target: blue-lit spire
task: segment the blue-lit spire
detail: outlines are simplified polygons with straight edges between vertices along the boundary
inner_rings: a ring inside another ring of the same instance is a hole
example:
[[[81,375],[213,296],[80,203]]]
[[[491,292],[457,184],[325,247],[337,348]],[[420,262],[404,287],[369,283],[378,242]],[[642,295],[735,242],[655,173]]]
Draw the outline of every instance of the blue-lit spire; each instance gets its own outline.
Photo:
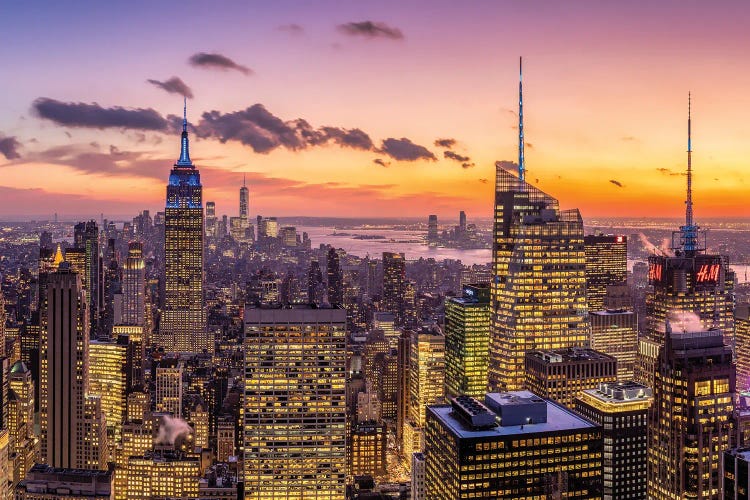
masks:
[[[525,181],[525,169],[524,146],[523,121],[523,109],[522,86],[522,56],[519,59],[519,130],[518,157],[518,168],[519,178],[522,182]]]
[[[181,136],[181,147],[180,156],[179,160],[175,164],[175,166],[186,167],[193,167],[193,164],[189,156],[189,144],[187,128],[186,107],[186,97],[184,98],[183,121],[183,128]]]

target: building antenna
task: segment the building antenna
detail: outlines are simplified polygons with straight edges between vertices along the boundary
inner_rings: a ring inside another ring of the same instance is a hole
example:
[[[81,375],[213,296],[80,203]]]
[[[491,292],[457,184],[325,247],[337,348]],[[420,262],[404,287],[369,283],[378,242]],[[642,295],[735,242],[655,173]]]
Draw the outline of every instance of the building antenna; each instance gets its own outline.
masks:
[[[693,168],[692,161],[693,145],[691,141],[690,118],[690,111],[691,105],[690,92],[688,92],[688,172],[687,199],[685,202],[685,225],[689,226],[693,226]]]
[[[519,57],[519,133],[518,156],[518,172],[522,187],[525,180],[525,169],[524,146],[523,119],[523,98],[522,91],[523,93],[522,82],[522,57]]]
[[[694,224],[692,193],[692,151],[691,128],[691,94],[689,91],[688,98],[688,116],[687,167],[686,206],[686,213],[685,226],[682,227],[684,252],[691,254],[698,250],[698,227]]]

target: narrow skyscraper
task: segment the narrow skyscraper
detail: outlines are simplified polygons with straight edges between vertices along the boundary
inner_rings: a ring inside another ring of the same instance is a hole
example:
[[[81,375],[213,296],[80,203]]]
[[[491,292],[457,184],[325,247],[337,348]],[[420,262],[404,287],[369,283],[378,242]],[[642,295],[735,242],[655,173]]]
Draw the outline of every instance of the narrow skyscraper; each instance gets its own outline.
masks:
[[[186,107],[184,113],[180,156],[170,174],[166,192],[165,225],[165,294],[164,308],[160,328],[160,343],[168,352],[197,353],[214,350],[206,331],[203,303],[203,261],[204,217],[202,203],[202,189],[199,172],[190,160],[186,113]]]
[[[106,429],[99,398],[89,396],[89,324],[88,303],[79,274],[71,271],[68,263],[62,263],[57,271],[48,276],[47,302],[47,332],[42,337],[41,353],[42,371],[41,429],[42,459],[45,463],[54,467],[89,469],[106,469]]]
[[[523,147],[522,95],[519,95],[519,163],[517,176],[498,164],[496,171],[493,262],[494,278],[491,288],[491,312],[492,316],[489,373],[489,386],[494,390],[517,390],[524,386],[524,357],[527,351],[565,348],[586,345],[589,333],[585,288],[585,259],[583,222],[578,209],[561,211],[556,199],[526,182]]]

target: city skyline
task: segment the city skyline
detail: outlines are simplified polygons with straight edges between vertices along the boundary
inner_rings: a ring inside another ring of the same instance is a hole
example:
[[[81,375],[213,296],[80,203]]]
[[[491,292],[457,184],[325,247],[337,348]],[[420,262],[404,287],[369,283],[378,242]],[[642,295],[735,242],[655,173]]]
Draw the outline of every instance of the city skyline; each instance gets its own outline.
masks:
[[[679,217],[683,209],[685,141],[684,102],[688,90],[693,92],[696,220],[744,215],[742,160],[747,154],[741,118],[748,99],[741,90],[750,73],[730,63],[748,36],[741,30],[748,18],[740,3],[724,2],[721,9],[664,2],[650,6],[582,2],[564,6],[547,3],[541,7],[483,3],[466,10],[439,1],[427,13],[417,6],[323,4],[313,12],[295,3],[283,3],[249,9],[237,4],[223,4],[220,13],[196,3],[181,7],[190,13],[175,24],[176,5],[127,9],[99,6],[84,13],[53,6],[41,9],[18,7],[0,22],[5,35],[18,43],[0,49],[9,67],[18,69],[0,101],[0,167],[5,175],[0,190],[6,200],[0,218],[99,215],[115,218],[147,207],[156,212],[163,196],[163,179],[176,154],[172,140],[183,94],[187,94],[195,161],[207,184],[205,199],[216,201],[218,213],[236,214],[236,194],[246,174],[252,212],[284,216],[307,215],[396,216],[452,215],[465,209],[473,219],[491,216],[494,161],[515,161],[517,116],[512,93],[517,55],[524,55],[527,181],[543,190],[554,190],[563,208],[577,206],[585,217],[614,215]],[[201,36],[183,37],[185,29]]]

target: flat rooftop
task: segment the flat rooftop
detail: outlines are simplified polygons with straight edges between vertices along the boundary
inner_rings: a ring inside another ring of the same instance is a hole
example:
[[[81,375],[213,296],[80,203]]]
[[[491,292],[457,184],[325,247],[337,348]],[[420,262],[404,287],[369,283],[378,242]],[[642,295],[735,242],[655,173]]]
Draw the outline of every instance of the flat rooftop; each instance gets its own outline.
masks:
[[[473,429],[458,416],[450,405],[444,405],[428,406],[428,412],[431,412],[450,429],[453,434],[462,439],[490,438],[494,437],[501,438],[513,436],[522,436],[530,434],[549,433],[580,430],[595,429],[597,425],[558,404],[548,400],[544,400],[547,406],[547,422],[526,424],[522,426],[499,426],[489,429]],[[539,397],[529,391],[515,391],[506,394],[525,400]],[[487,396],[496,399],[501,399],[504,393],[492,393]]]
[[[576,362],[605,361],[615,361],[614,357],[596,350],[587,348],[568,348],[566,349],[529,351],[526,356],[540,360],[549,363]]]
[[[632,315],[636,314],[631,310],[625,309],[605,309],[607,310],[595,311],[589,311],[589,314],[593,316],[600,316],[604,317],[609,316],[623,316]]]
[[[625,382],[613,383],[603,383],[596,389],[590,389],[582,391],[588,395],[603,402],[615,404],[619,403],[626,404],[641,400],[648,400],[652,398],[652,389],[645,385],[630,381]]]

